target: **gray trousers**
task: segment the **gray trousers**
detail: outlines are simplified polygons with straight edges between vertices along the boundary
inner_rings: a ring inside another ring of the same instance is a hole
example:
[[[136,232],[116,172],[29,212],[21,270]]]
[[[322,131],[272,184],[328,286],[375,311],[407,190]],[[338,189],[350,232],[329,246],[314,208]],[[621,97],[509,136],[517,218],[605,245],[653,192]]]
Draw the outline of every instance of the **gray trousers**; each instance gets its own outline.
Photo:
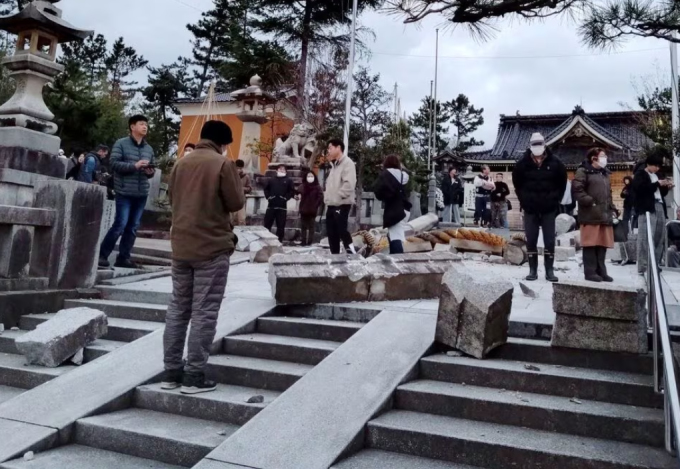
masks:
[[[458,204],[452,204],[450,205],[446,205],[444,211],[443,217],[443,221],[449,223],[454,222],[452,223],[460,224],[461,222],[459,208],[460,208]]]
[[[507,220],[507,204],[506,200],[501,202],[491,202],[491,209],[492,217],[491,226],[493,228],[506,228]]]
[[[665,216],[662,203],[656,203],[655,208],[655,213],[650,213],[651,230],[653,239],[648,241],[646,213],[638,216],[637,260],[638,273],[646,273],[648,265],[648,257],[649,243],[653,242],[657,266],[659,266],[664,254]]]
[[[225,254],[209,261],[195,262],[172,261],[173,297],[167,311],[164,335],[164,364],[166,370],[180,370],[183,366],[183,355],[188,327],[191,322],[187,347],[187,360],[183,370],[187,373],[199,373],[203,372],[209,357],[210,351],[216,332],[217,319],[224,295],[229,269],[229,256]]]

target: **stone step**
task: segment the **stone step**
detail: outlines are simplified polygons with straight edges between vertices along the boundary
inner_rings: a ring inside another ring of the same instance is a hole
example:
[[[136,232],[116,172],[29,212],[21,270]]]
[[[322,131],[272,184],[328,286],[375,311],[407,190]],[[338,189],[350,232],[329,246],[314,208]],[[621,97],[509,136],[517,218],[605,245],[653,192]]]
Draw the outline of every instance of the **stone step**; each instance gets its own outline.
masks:
[[[140,255],[154,257],[168,260],[172,260],[172,251],[168,249],[164,249],[147,246],[136,245],[133,247],[132,254],[135,255]]]
[[[65,365],[55,368],[49,368],[40,366],[26,365],[26,360],[23,355],[0,353],[0,385],[2,385],[24,389],[31,389],[74,369],[76,365]]]
[[[257,329],[260,333],[285,336],[341,342],[346,341],[364,325],[363,323],[344,321],[318,319],[299,317],[263,317],[258,319],[258,324]]]
[[[17,396],[25,391],[25,389],[21,389],[16,387],[0,385],[0,404]]]
[[[581,469],[585,468],[630,469],[669,469],[677,466],[677,461],[663,449],[627,443],[569,435],[524,428],[407,411],[391,411],[370,422],[367,427],[367,445],[371,448],[408,454],[464,464],[497,469],[538,468]]]
[[[67,300],[63,303],[65,308],[88,307],[102,311],[110,318],[128,319],[155,322],[165,322],[165,316],[168,306],[146,303],[141,303],[118,301],[95,299],[97,300]]]
[[[334,351],[340,345],[338,342],[283,336],[257,333],[225,337],[223,341],[223,350],[227,354],[282,361],[315,365],[319,363]]]
[[[127,342],[107,340],[105,339],[98,339],[93,342],[86,347],[84,351],[84,362],[87,363],[103,356],[117,349],[122,346],[124,346]]]
[[[104,299],[113,301],[139,303],[161,305],[167,307],[172,298],[172,294],[168,292],[162,292],[135,290],[109,286],[98,286],[97,288],[101,293]]]
[[[146,272],[133,275],[123,276],[107,279],[102,279],[97,281],[98,284],[111,286],[127,284],[136,282],[140,282],[170,276],[171,274],[170,269],[164,267],[160,267],[161,270]]]
[[[131,342],[159,329],[164,327],[163,323],[114,318],[108,318],[108,333],[102,338],[107,340],[125,342]],[[37,325],[50,319],[55,315],[51,313],[44,314],[23,315],[20,320],[20,325],[21,329],[30,330],[36,329]]]
[[[44,452],[36,453],[33,460],[27,462],[22,458],[0,464],[0,469],[59,469],[63,468],[76,469],[178,469],[182,467],[150,460],[85,446],[72,444]]]
[[[335,465],[330,469],[478,469],[471,466],[443,461],[438,461],[426,458],[391,452],[371,449],[361,451],[355,455]]]
[[[218,384],[217,391],[193,395],[180,394],[179,389],[173,390],[162,390],[159,383],[137,387],[135,391],[133,404],[139,408],[189,417],[215,421],[242,426],[281,394],[277,392],[232,385]],[[265,400],[261,403],[247,403],[247,400],[259,394]]]
[[[664,410],[584,400],[574,400],[564,397],[508,391],[490,388],[425,380],[417,380],[401,386],[396,390],[394,407],[398,409],[529,428],[567,434],[664,447]]]
[[[270,390],[283,392],[314,367],[309,365],[297,363],[231,355],[216,355],[209,358],[207,370],[209,376],[221,383],[260,389]]]
[[[140,254],[133,252],[130,257],[132,261],[140,265],[149,266],[156,266],[171,267],[172,263],[171,259],[164,257],[153,256]]]
[[[644,374],[651,374],[653,370],[653,354],[641,354],[619,353],[576,349],[557,347],[552,347],[548,341],[544,341],[531,339],[509,338],[508,343],[496,349],[490,354],[491,358],[549,364],[573,367],[586,368]]]
[[[662,396],[654,394],[652,375],[646,375],[580,368],[563,367],[556,365],[534,364],[505,360],[480,360],[464,357],[450,357],[446,355],[433,355],[420,360],[420,378],[425,379],[525,392],[591,400],[630,405],[662,408]],[[539,371],[531,370],[535,366]]]
[[[19,352],[15,344],[15,339],[26,333],[26,331],[20,330],[4,330],[0,335],[0,353],[19,354]]]
[[[75,443],[166,463],[189,467],[197,463],[238,429],[238,426],[141,409],[133,408],[78,420],[75,427]]]

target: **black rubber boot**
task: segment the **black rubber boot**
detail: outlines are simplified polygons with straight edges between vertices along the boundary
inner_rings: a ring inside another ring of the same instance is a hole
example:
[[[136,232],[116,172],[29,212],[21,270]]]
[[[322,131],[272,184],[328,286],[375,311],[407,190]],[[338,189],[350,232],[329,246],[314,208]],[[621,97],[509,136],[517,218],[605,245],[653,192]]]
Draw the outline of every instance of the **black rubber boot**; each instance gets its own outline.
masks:
[[[607,248],[603,247],[596,247],[597,273],[602,279],[602,281],[607,282],[613,282],[613,277],[608,276],[607,272],[606,263],[606,254]]]
[[[395,241],[390,240],[389,245],[390,254],[403,254],[404,250],[402,241],[398,240],[393,240]]]
[[[530,270],[529,275],[525,279],[528,281],[534,281],[538,279],[538,253],[528,253],[528,262]]]
[[[554,266],[554,253],[546,251],[544,254],[545,276],[546,280],[554,283],[560,280],[555,276],[553,268]]]
[[[595,282],[602,282],[602,278],[598,273],[598,256],[597,247],[583,247],[583,264],[584,270],[585,280]]]

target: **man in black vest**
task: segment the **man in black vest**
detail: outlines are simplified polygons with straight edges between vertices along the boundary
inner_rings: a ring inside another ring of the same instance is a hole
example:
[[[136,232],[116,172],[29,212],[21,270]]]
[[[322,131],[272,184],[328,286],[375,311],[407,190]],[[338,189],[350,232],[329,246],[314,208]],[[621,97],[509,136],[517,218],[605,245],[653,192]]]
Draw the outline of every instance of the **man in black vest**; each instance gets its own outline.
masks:
[[[481,224],[484,227],[490,220],[490,212],[489,208],[490,200],[490,196],[495,187],[494,182],[490,180],[489,174],[490,170],[488,166],[484,165],[481,169],[481,173],[475,177],[474,184],[476,191],[474,221],[475,225]]]
[[[537,280],[538,258],[538,250],[537,246],[539,230],[543,232],[546,279],[551,282],[557,282],[558,278],[554,275],[555,221],[567,184],[567,171],[563,163],[546,148],[544,137],[539,133],[534,133],[530,139],[530,147],[514,167],[512,178],[521,208],[524,212],[524,222],[530,273],[525,279],[530,281]]]

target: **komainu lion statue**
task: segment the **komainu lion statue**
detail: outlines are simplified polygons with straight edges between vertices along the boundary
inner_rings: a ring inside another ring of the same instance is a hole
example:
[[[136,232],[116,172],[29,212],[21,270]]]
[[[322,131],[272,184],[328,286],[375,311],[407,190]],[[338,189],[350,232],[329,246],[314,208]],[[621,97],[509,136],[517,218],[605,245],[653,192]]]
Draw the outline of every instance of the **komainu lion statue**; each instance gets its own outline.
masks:
[[[312,154],[316,145],[316,140],[313,127],[305,122],[294,126],[290,132],[288,138],[284,141],[280,138],[276,141],[273,161],[275,163],[287,158],[294,158],[300,161],[304,165],[308,164],[305,154],[308,150]]]

